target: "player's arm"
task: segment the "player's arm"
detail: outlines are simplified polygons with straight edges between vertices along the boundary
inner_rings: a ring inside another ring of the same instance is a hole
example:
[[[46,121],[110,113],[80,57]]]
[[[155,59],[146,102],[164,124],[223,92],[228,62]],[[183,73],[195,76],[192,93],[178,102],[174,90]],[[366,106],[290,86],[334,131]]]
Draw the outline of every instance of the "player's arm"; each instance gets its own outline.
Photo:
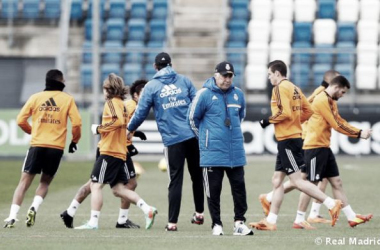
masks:
[[[75,102],[73,98],[71,101],[71,103],[69,109],[69,113],[68,113],[72,126],[72,142],[77,143],[78,143],[81,137],[81,128],[82,124],[81,117]]]
[[[192,130],[197,137],[199,136],[199,125],[204,113],[205,107],[205,100],[204,95],[207,90],[208,89],[204,88],[200,90],[199,90],[196,95],[192,102],[188,111],[188,121]]]
[[[148,115],[150,110],[153,105],[154,100],[153,99],[153,94],[151,94],[151,84],[148,83],[143,89],[141,93],[139,102],[133,115],[128,124],[128,131],[133,132],[139,127],[146,118]]]
[[[103,123],[97,127],[97,131],[99,134],[106,133],[119,129],[122,124],[122,118],[123,120],[122,114],[118,114],[116,111],[113,103],[112,100],[107,100],[105,104],[105,108],[103,114],[103,116],[106,116],[111,117],[111,121],[107,122],[108,123]],[[103,121],[105,120],[104,118]]]
[[[241,97],[241,108],[239,114],[240,118],[240,122],[243,122],[244,118],[245,120],[246,114],[246,104],[244,94],[242,94]]]
[[[302,92],[300,93],[301,97],[301,118],[300,116],[301,123],[303,123],[309,119],[313,113],[312,107],[311,106],[309,102],[306,98]]]
[[[285,88],[280,88],[280,86],[275,86],[277,87],[274,87],[272,95],[274,95],[274,99],[271,101],[275,101],[277,106],[273,115],[269,117],[269,123],[279,123],[290,118],[291,118],[291,103],[289,98],[289,94],[287,92]]]
[[[30,134],[31,134],[32,129],[31,125],[27,122],[28,118],[32,115],[33,109],[32,111],[32,106],[33,100],[30,98],[25,104],[21,110],[17,117],[17,123],[18,125],[25,133]]]

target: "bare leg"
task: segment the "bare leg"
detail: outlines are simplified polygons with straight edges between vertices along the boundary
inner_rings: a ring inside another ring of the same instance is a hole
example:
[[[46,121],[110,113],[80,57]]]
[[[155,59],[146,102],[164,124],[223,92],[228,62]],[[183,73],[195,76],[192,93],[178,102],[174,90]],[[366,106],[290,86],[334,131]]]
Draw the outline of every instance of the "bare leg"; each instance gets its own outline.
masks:
[[[290,179],[297,188],[302,192],[322,202],[328,197],[312,183],[303,179],[300,172],[296,172],[288,176]]]
[[[273,176],[272,179],[273,190],[274,190],[272,203],[271,206],[270,213],[276,214],[276,216],[279,212],[280,206],[281,206],[284,195],[284,188],[282,184],[283,181],[286,175],[285,174],[285,173],[278,171],[276,171]]]
[[[76,195],[74,199],[80,203],[82,203],[87,197],[91,192],[91,180],[89,180],[89,181],[82,186],[81,186]]]
[[[15,205],[21,206],[22,203],[26,192],[29,188],[35,176],[35,174],[31,174],[23,172],[21,175],[21,177],[18,185],[16,189],[15,190],[13,197],[12,204],[17,204]]]
[[[318,183],[318,188],[324,193],[325,193],[327,186],[328,182],[327,178],[324,178],[323,180]],[[314,202],[318,203],[322,203],[319,201],[314,199]]]
[[[104,184],[95,183],[91,183],[91,194],[92,192],[91,199],[91,210],[97,211],[101,211],[101,210],[103,203],[102,189],[104,185]]]
[[[137,186],[137,182],[135,178],[131,179],[130,179],[126,185],[125,185],[127,189],[133,191],[135,190]],[[129,209],[131,201],[127,199],[123,199],[122,197],[121,202],[121,209]]]
[[[343,189],[342,181],[340,177],[339,176],[337,177],[328,178],[328,180],[330,183],[332,187],[332,189],[333,195],[335,199],[340,199],[342,202],[344,207],[348,205],[348,200],[345,193]]]
[[[35,195],[42,196],[40,197],[45,198],[48,192],[48,189],[50,184],[54,178],[54,176],[47,175],[43,173],[42,174],[40,180],[39,186],[38,186],[36,190]]]

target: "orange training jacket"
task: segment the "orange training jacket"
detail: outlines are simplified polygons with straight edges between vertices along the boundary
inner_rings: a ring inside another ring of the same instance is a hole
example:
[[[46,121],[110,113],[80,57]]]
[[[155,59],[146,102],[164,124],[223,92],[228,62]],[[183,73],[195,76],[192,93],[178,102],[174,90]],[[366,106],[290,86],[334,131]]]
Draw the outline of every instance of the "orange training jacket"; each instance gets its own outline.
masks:
[[[350,125],[347,121],[340,117],[338,112],[338,108],[336,103],[325,91],[315,97],[312,106],[314,113],[308,121],[307,132],[303,148],[305,149],[309,149],[325,147],[330,147],[331,129],[332,128],[341,133],[346,135],[350,137],[359,137],[361,130]]]
[[[125,100],[125,105],[127,110],[128,116],[128,121],[130,120],[134,113],[136,109],[137,105],[137,103],[133,100],[127,100],[126,102]],[[131,145],[132,143],[132,141],[133,135],[130,140],[127,140],[127,146]]]
[[[62,91],[44,91],[35,94],[30,97],[21,110],[17,117],[17,122],[21,129],[26,133],[31,134],[31,146],[43,147],[60,149],[64,149],[66,141],[67,129],[67,121],[69,116],[72,126],[72,141],[78,143],[81,136],[81,118],[73,97]],[[28,118],[32,115],[32,126],[28,122]]]
[[[269,122],[274,124],[275,128],[275,136],[278,141],[293,138],[302,138],[302,131],[301,124],[308,119],[313,113],[310,105],[306,98],[300,89],[288,80],[284,79],[278,85],[274,87],[272,91],[271,106],[272,115],[273,116],[269,117]]]

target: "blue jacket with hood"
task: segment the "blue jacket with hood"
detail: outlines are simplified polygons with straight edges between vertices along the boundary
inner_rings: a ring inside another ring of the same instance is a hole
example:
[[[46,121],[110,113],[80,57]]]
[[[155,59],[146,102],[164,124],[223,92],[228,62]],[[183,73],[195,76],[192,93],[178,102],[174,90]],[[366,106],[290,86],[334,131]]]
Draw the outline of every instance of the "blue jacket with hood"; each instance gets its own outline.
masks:
[[[245,100],[243,92],[232,84],[230,88],[224,93],[216,84],[213,76],[205,82],[202,89],[198,91],[191,105],[189,112],[189,120],[191,127],[199,140],[200,154],[200,167],[235,167],[244,166],[246,163],[243,134],[241,128],[241,123],[245,117]]]
[[[166,147],[189,139],[195,137],[187,121],[187,112],[190,104],[196,93],[196,90],[191,81],[186,77],[176,73],[169,65],[156,73],[153,78],[145,86],[142,92],[134,114],[131,119],[128,125],[128,131],[135,131],[147,117],[151,108],[153,108],[158,129],[162,137],[163,142]]]

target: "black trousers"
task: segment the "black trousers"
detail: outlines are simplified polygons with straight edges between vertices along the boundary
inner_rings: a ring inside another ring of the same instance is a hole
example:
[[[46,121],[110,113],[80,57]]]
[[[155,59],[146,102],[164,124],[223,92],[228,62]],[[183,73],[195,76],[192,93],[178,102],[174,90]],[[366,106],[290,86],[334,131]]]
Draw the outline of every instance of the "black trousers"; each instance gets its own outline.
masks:
[[[165,154],[168,164],[169,179],[168,194],[169,204],[168,219],[169,223],[177,223],[179,215],[181,204],[182,191],[184,171],[184,164],[186,159],[192,182],[193,197],[195,206],[195,211],[201,213],[204,211],[204,193],[202,177],[202,169],[199,165],[199,147],[197,138],[194,138],[169,146],[165,150]]]
[[[244,216],[248,208],[247,203],[245,183],[244,176],[244,167],[233,167],[235,168],[227,167],[207,167],[203,168],[204,184],[205,190],[207,197],[208,205],[212,221],[212,227],[216,224],[223,226],[220,215],[220,198],[222,189],[222,185],[224,173],[226,173],[230,183],[231,191],[233,197],[234,209],[234,221],[240,220],[245,222],[246,218]]]

